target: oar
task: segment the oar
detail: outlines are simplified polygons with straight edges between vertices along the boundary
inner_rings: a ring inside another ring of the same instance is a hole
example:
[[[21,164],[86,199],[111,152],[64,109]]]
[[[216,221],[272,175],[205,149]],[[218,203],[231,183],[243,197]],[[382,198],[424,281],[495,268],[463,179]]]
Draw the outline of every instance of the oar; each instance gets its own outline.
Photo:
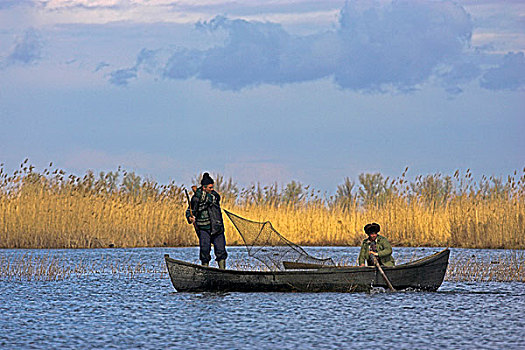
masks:
[[[372,256],[372,259],[375,265],[376,266],[386,282],[390,290],[394,292],[396,291],[383,270],[380,265],[378,260],[374,255],[370,255]]]

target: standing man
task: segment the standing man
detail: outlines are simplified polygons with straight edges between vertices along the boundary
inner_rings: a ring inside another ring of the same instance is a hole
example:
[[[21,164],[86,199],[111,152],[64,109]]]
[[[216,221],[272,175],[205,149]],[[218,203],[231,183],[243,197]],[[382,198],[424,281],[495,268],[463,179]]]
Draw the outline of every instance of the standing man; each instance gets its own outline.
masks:
[[[220,269],[225,269],[227,254],[225,246],[225,242],[224,227],[220,205],[220,196],[214,189],[214,181],[207,172],[202,175],[201,187],[197,188],[191,199],[191,209],[186,210],[186,216],[189,223],[195,226],[199,240],[200,252],[199,257],[203,266],[208,266],[211,259],[210,252],[212,243],[214,246],[214,251],[218,265]]]
[[[359,254],[358,263],[361,267],[365,266],[365,260],[368,266],[373,266],[375,265],[372,259],[372,255],[376,257],[380,265],[389,266],[395,266],[395,261],[392,255],[392,247],[388,240],[384,237],[378,234],[380,230],[380,225],[376,223],[372,223],[364,226],[364,231],[369,237],[362,242],[361,249]]]

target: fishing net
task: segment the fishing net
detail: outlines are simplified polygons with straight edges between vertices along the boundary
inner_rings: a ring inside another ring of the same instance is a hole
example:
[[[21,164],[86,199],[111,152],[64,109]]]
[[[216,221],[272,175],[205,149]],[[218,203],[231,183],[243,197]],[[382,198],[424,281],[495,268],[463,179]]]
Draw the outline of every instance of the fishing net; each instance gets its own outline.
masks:
[[[224,210],[242,238],[248,251],[248,255],[258,260],[271,270],[285,270],[283,262],[288,262],[335,266],[334,261],[330,258],[317,258],[310,255],[300,246],[288,240],[275,230],[269,221],[263,222],[256,222],[241,217],[226,210]]]

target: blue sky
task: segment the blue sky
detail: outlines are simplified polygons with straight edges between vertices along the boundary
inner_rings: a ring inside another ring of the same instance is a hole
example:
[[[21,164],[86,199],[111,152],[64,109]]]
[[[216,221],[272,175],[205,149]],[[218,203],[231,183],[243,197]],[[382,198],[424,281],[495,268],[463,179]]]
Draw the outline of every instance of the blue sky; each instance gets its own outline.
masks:
[[[73,173],[115,170],[119,165],[162,182],[173,180],[187,185],[196,174],[204,170],[231,176],[242,185],[258,182],[283,184],[295,180],[331,192],[347,176],[354,179],[362,172],[377,172],[396,177],[408,166],[410,175],[471,170],[476,175],[505,175],[525,168],[525,3],[521,1],[322,1],[300,0],[230,2],[225,0],[0,0],[0,161],[8,170],[16,168],[27,156],[40,169],[53,160],[54,165]]]

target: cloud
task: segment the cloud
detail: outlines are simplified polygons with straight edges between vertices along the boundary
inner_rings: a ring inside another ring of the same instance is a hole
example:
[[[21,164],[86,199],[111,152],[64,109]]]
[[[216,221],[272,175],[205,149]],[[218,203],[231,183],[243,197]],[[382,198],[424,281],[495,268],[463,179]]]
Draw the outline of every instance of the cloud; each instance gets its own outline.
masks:
[[[250,22],[243,20],[229,20],[223,17],[216,17],[212,22],[202,24],[213,30],[219,28],[225,30],[229,33],[229,39],[226,45],[212,48],[203,53],[197,77],[204,80],[209,80],[215,85],[226,89],[237,90],[247,86],[258,85],[264,83],[279,83],[285,78],[281,76],[281,54],[290,44],[290,37],[280,25],[272,23]]]
[[[132,79],[136,79],[137,77],[137,69],[134,67],[131,68],[121,69],[114,71],[110,73],[109,82],[114,85],[119,86],[126,86],[128,85],[130,80]]]
[[[472,62],[464,61],[466,62],[459,62],[452,66],[444,67],[443,71],[437,73],[437,77],[442,81],[442,84],[447,92],[454,95],[460,94],[464,91],[460,86],[468,83],[478,78],[481,74],[481,70],[478,65]]]
[[[109,80],[111,84],[119,86],[127,86],[130,80],[138,78],[138,73],[141,69],[150,74],[158,75],[162,74],[162,70],[157,67],[164,66],[166,59],[162,57],[163,50],[154,50],[142,49],[138,55],[134,66],[133,67],[116,70],[109,73]],[[107,65],[103,65],[100,69],[104,68]]]
[[[360,10],[350,2],[344,7],[341,13],[339,36],[343,42],[344,55],[335,73],[335,80],[341,87],[350,89],[379,91],[385,86],[391,85],[401,90],[406,90],[424,82],[431,76],[438,65],[451,63],[460,55],[470,40],[473,24],[464,9],[450,2],[407,1],[398,1],[383,7],[377,7]]]
[[[224,46],[216,46],[207,50],[195,50],[179,49],[173,53],[165,67],[163,77],[170,79],[187,79],[193,77],[211,82],[213,86],[227,90],[238,90],[248,87],[263,84],[275,84],[279,85],[320,79],[332,75],[338,63],[338,59],[341,54],[341,42],[335,33],[329,32],[300,37],[290,35],[280,24],[236,19],[232,20],[222,16],[217,16],[213,20],[198,23],[197,28],[212,32],[222,30],[228,34],[228,38]]]
[[[97,72],[104,69],[105,68],[110,66],[111,65],[106,62],[99,62],[96,67],[95,66],[94,72]]]
[[[163,78],[180,79],[187,79],[197,75],[202,64],[202,61],[204,57],[201,51],[184,49],[180,49],[173,53],[164,67]]]
[[[500,65],[486,71],[481,80],[481,86],[487,89],[494,90],[515,90],[525,86],[525,56],[523,52],[516,53],[510,52],[504,56]]]
[[[34,63],[38,61],[42,58],[42,53],[43,43],[42,38],[40,34],[36,29],[31,28],[26,30],[24,34],[17,39],[15,44],[11,52],[8,56],[6,60],[7,64],[30,64]]]
[[[472,20],[464,8],[450,1],[405,0],[385,3],[362,1],[349,1],[341,11],[337,28],[305,36],[292,35],[277,23],[231,19],[221,16],[196,24],[196,28],[212,33],[219,32],[225,33],[226,40],[211,48],[199,50],[178,47],[166,55],[167,50],[162,50],[164,57],[160,55],[161,50],[141,50],[134,67],[114,71],[110,77],[110,83],[124,86],[142,70],[165,79],[183,80],[193,78],[209,81],[216,88],[235,91],[264,84],[281,85],[330,78],[342,89],[369,92],[381,92],[393,90],[404,92],[412,91],[428,81],[437,80],[451,93],[461,93],[461,86],[479,78],[483,73],[483,64],[470,47],[473,28]],[[488,76],[482,86],[496,88],[505,84],[490,85]],[[513,63],[506,66],[508,71],[520,66]],[[489,74],[497,75],[506,71],[502,68]]]
[[[43,6],[49,9],[79,8],[89,9],[106,8],[117,8],[129,2],[126,1],[118,0],[38,0]]]

